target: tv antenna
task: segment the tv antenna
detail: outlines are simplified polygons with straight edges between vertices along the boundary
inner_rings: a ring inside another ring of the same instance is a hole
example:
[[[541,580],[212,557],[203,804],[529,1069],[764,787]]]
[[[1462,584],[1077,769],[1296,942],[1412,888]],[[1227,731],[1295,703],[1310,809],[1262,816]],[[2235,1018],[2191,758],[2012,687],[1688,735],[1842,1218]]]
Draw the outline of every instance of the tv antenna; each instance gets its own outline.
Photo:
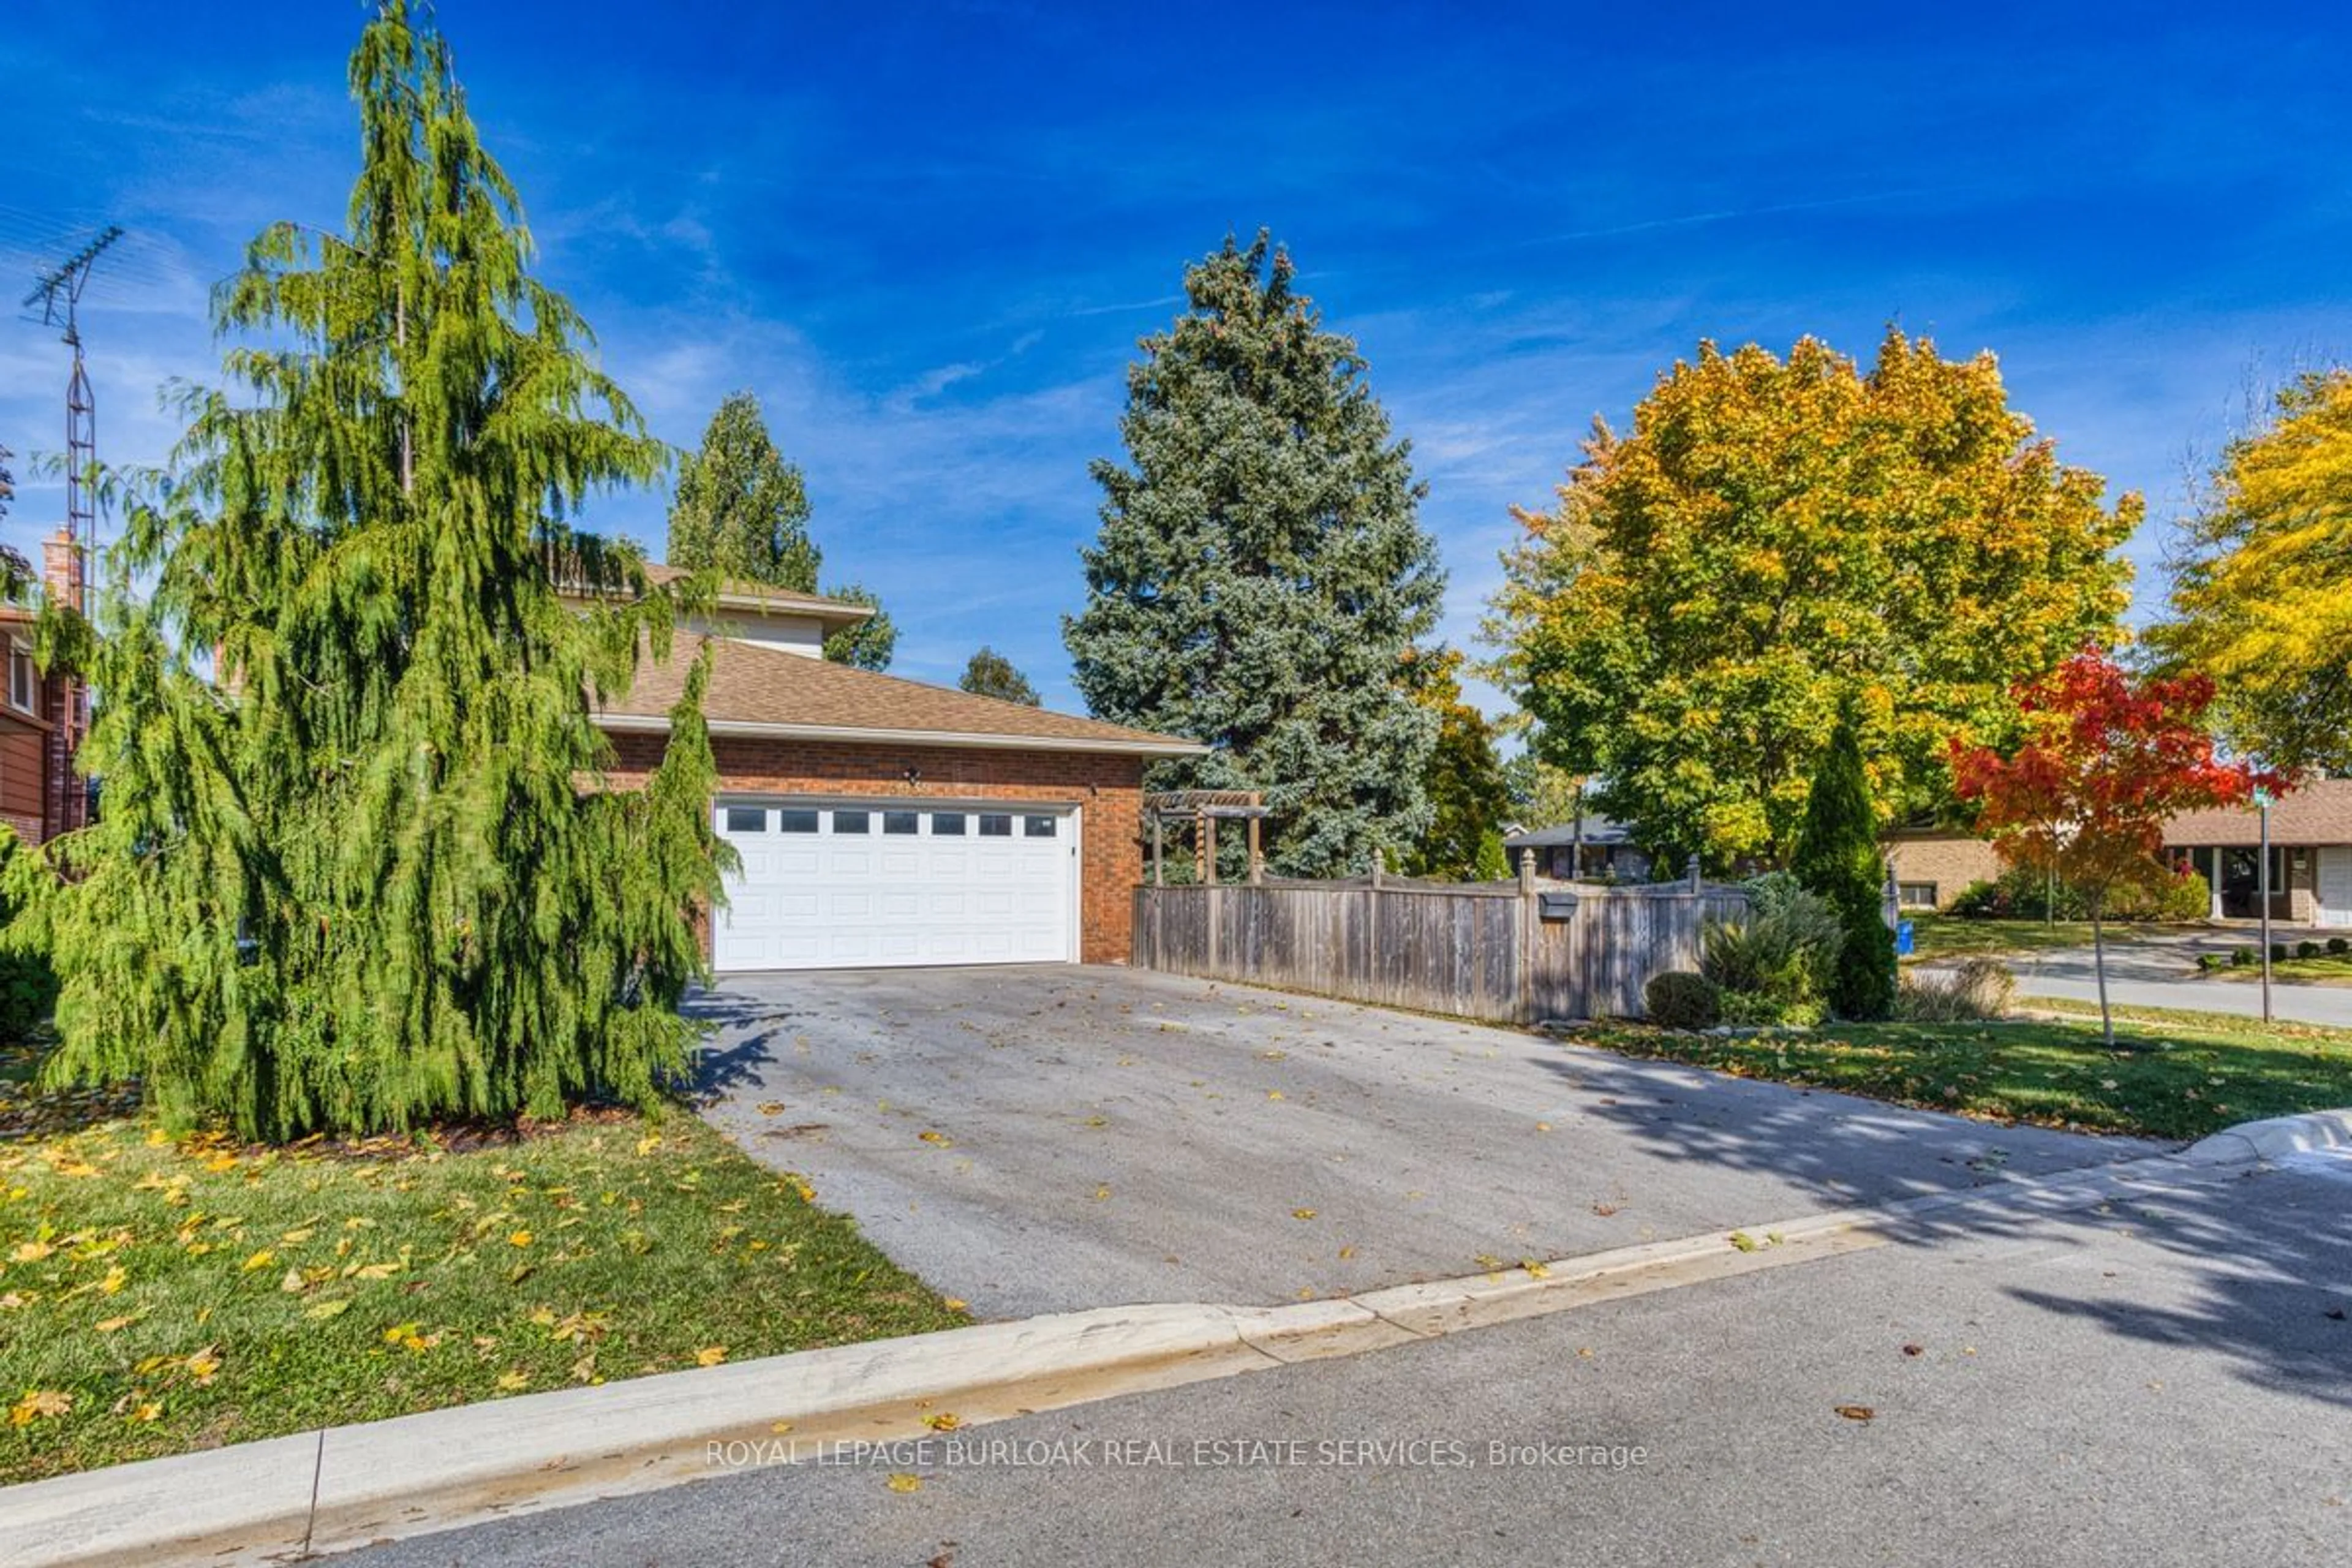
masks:
[[[62,342],[73,351],[67,401],[67,533],[82,556],[77,608],[87,614],[90,552],[96,542],[96,510],[88,478],[96,455],[96,416],[94,396],[87,373],[77,309],[95,262],[124,232],[111,224],[58,265],[40,276],[22,302],[27,310],[38,305],[43,326],[62,327]]]

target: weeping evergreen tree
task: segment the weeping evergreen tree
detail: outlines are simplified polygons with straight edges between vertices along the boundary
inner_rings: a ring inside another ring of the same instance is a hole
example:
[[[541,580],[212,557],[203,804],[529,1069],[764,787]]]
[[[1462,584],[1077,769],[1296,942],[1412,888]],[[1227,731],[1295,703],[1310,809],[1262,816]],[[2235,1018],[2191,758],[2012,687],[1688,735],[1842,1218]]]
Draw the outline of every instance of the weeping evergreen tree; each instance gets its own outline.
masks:
[[[384,0],[351,60],[363,157],[343,237],[282,224],[264,232],[215,300],[227,386],[184,395],[188,428],[167,471],[125,478],[126,530],[111,558],[102,636],[79,650],[102,697],[83,759],[109,785],[102,821],[55,844],[56,878],[18,877],[61,977],[54,1076],[89,1083],[134,1074],[171,1123],[221,1120],[249,1137],[397,1129],[434,1117],[552,1114],[583,1093],[648,1102],[693,1037],[675,1005],[702,963],[688,910],[719,890],[699,666],[675,713],[666,757],[642,791],[606,792],[590,696],[625,687],[638,657],[662,657],[685,595],[649,591],[636,555],[570,528],[591,492],[656,477],[664,451],[585,354],[590,334],[566,300],[533,281],[515,192],[477,140],[442,37]]]
[[[1408,443],[1395,439],[1352,341],[1324,330],[1311,300],[1293,291],[1294,265],[1262,232],[1245,250],[1233,239],[1185,273],[1189,308],[1166,332],[1144,340],[1120,425],[1130,466],[1098,460],[1092,472],[1105,492],[1098,541],[1083,553],[1088,595],[1082,613],[1065,623],[1077,687],[1097,717],[1208,742],[1213,752],[1154,768],[1153,787],[1261,789],[1273,814],[1272,864],[1286,875],[1360,874],[1375,847],[1395,855],[1420,840],[1431,816],[1423,781],[1439,721],[1412,693],[1414,644],[1433,627],[1444,584],[1433,542],[1415,517],[1425,488],[1412,478]]]
[[[1891,1011],[1896,989],[1896,965],[1893,937],[1883,914],[1885,864],[1852,702],[1845,704],[1811,784],[1804,817],[1790,868],[1801,884],[1833,907],[1843,933],[1827,1001],[1839,1016],[1858,1020],[1883,1018]]]

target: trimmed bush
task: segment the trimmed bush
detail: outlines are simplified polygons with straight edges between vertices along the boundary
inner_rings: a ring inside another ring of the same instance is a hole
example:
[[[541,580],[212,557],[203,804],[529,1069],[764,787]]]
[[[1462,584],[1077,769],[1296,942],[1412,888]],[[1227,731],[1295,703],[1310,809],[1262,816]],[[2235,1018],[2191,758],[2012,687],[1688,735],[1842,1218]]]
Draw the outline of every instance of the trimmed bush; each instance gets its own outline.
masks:
[[[1970,883],[1952,900],[1946,912],[1957,918],[1974,919],[2001,918],[2005,912],[2005,894],[2000,883],[1993,880],[1978,880]]]
[[[2275,963],[2286,962],[2290,955],[2289,945],[2284,942],[2275,942],[2270,945],[2270,957],[2272,962]]]
[[[2198,955],[2197,965],[2200,971],[2205,973],[2213,973],[2229,966],[2232,959],[2218,952],[2205,952]]]
[[[2168,922],[2189,922],[2206,921],[2211,912],[2210,886],[2206,878],[2193,870],[2186,870],[2170,878],[2158,899],[2152,918]],[[2119,918],[2141,918],[2126,910],[2119,912]]]
[[[2352,952],[2352,942],[2343,937],[2332,937],[2327,940],[2326,944],[2327,952],[2332,955],[2344,955]]]
[[[2241,945],[2231,950],[2229,955],[2229,962],[2232,967],[2251,967],[2257,962],[2258,956],[2257,951],[2253,947],[2246,945]]]
[[[2319,957],[2324,950],[2318,942],[2305,939],[2295,945],[2295,954],[2298,959],[2312,959]]]
[[[1722,1019],[1722,995],[1717,984],[1703,974],[1685,971],[1669,971],[1653,977],[1644,987],[1643,999],[1649,1021],[1660,1027],[1676,1029],[1702,1029],[1715,1026]]]

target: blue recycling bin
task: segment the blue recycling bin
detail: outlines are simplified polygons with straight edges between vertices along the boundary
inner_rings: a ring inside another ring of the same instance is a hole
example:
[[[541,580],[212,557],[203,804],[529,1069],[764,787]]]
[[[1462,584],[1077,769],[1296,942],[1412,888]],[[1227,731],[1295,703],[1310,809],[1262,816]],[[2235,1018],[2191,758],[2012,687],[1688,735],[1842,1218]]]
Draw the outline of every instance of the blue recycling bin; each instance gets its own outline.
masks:
[[[1895,936],[1895,953],[1899,956],[1909,956],[1915,952],[1915,929],[1913,921],[1906,920],[1897,921]]]

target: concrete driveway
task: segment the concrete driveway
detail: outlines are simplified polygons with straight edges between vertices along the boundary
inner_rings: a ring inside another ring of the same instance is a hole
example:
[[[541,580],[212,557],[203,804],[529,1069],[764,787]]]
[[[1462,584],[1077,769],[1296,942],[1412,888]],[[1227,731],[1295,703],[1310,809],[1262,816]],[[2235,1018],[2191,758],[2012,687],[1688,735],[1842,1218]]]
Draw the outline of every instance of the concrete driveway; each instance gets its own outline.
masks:
[[[1040,967],[814,973],[732,978],[696,1005],[719,1029],[706,1058],[709,1119],[764,1163],[804,1175],[824,1205],[849,1212],[892,1257],[987,1318],[1169,1300],[1268,1304],[1705,1232],[2145,1154],[2157,1145],[1970,1121],[1587,1050],[1533,1035],[1124,969]]]

